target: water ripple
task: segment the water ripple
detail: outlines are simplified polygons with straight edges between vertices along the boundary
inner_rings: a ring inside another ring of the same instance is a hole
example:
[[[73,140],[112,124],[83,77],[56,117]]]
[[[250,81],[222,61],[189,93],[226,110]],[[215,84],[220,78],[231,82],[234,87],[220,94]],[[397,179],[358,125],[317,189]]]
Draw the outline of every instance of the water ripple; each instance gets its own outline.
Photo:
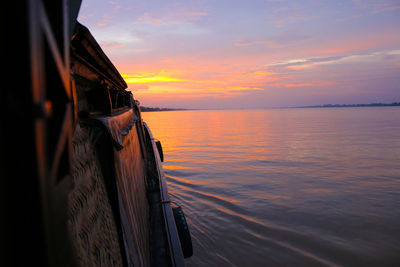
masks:
[[[398,266],[400,262],[400,208],[400,164],[400,108],[356,108],[351,109],[304,109],[237,111],[197,111],[146,113],[144,117],[156,137],[162,141],[166,160],[164,166],[171,199],[182,206],[189,224],[194,248],[194,256],[186,261],[187,266],[336,266]]]

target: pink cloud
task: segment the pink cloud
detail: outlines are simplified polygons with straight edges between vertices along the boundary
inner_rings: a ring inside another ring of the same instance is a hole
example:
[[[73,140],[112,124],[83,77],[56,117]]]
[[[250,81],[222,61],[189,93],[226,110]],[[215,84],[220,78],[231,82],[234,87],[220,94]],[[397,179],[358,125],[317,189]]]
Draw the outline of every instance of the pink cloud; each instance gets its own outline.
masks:
[[[99,22],[97,22],[97,26],[102,27],[107,26],[109,24],[110,20],[114,18],[116,16],[112,16],[105,14]]]
[[[101,47],[104,49],[114,49],[119,48],[125,46],[125,44],[117,42],[111,41],[105,41],[101,42]]]

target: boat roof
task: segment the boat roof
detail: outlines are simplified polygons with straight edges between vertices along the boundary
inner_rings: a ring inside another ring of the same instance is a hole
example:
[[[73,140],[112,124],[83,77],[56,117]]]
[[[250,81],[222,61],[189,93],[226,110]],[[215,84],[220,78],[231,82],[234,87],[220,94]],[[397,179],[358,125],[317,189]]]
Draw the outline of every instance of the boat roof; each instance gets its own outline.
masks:
[[[119,90],[123,90],[127,88],[127,85],[121,75],[113,64],[107,56],[91,33],[88,28],[81,24],[77,21],[75,26],[75,30],[72,36],[71,41],[72,56],[76,58],[83,64],[89,67],[103,78],[114,84]]]

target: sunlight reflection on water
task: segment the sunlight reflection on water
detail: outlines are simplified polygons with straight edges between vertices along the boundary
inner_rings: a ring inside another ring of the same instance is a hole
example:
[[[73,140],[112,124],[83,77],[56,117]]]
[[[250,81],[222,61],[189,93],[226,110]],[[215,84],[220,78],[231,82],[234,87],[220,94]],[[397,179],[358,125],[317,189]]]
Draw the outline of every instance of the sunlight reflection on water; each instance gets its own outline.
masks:
[[[231,266],[298,265],[320,264],[325,265],[375,265],[400,264],[400,107],[297,109],[222,111],[175,111],[142,113],[154,136],[162,142],[165,158],[164,167],[171,196],[173,200],[182,205],[190,225],[194,248],[194,256],[186,261],[188,266]]]

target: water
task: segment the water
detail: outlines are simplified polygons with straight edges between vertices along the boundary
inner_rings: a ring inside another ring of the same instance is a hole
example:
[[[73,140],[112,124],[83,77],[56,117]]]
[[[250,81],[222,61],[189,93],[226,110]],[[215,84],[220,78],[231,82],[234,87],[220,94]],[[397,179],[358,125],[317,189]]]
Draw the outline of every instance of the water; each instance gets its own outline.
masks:
[[[194,249],[194,256],[186,261],[187,266],[251,266],[370,265],[381,266],[400,265],[400,107],[372,107],[366,108],[288,109],[274,110],[148,112],[143,114],[155,137],[162,141],[165,157],[164,167],[171,197],[176,202],[182,205],[190,226]]]

